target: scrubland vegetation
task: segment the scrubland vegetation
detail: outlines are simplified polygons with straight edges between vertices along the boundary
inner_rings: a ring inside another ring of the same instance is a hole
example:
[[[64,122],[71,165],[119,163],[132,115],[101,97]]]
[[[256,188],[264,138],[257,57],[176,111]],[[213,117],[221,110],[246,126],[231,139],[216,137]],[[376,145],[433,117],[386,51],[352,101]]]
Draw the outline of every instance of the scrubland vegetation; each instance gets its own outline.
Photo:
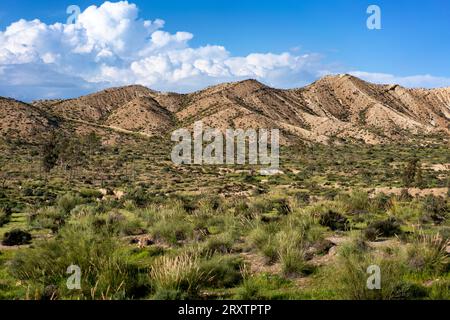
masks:
[[[167,146],[155,142],[129,144],[117,147],[101,146],[93,136],[75,147],[69,142],[59,142],[43,147],[2,144],[0,192],[0,299],[450,299],[449,239],[450,233],[449,173],[441,165],[450,163],[448,145],[436,143],[419,148],[408,146],[390,146],[342,145],[331,148],[317,145],[292,147],[281,151],[284,175],[263,177],[251,166],[227,167],[175,167],[167,157]],[[366,285],[369,265],[379,265],[381,272],[381,290],[369,290]],[[81,290],[67,289],[67,268],[73,264],[81,268]]]

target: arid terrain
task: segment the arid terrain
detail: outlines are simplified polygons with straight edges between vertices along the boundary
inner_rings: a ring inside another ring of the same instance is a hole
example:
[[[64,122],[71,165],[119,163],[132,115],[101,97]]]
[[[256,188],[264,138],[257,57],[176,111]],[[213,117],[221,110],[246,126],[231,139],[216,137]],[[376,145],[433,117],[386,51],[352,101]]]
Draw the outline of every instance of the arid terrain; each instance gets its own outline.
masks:
[[[28,103],[0,97],[0,299],[450,299],[450,200],[450,88],[430,89],[409,89],[396,85],[375,85],[349,75],[327,76],[304,88],[285,90],[271,88],[254,80],[222,84],[189,94],[157,92],[142,86],[114,88],[70,100],[41,100]],[[196,120],[223,131],[228,128],[281,129],[280,174],[261,177],[258,165],[174,165],[170,156],[173,145],[169,135],[178,128],[192,128]],[[380,266],[382,281],[381,290],[367,289],[367,267]],[[67,268],[72,264],[81,268],[81,289],[67,288]]]
[[[395,85],[374,85],[349,75],[327,76],[305,88],[286,90],[270,88],[254,80],[223,84],[189,94],[160,93],[141,86],[115,88],[75,99],[38,101],[28,104],[1,98],[0,103],[3,120],[0,124],[0,130],[5,138],[23,141],[34,141],[47,135],[53,130],[64,132],[109,129],[118,132],[122,129],[147,136],[168,135],[174,127],[191,127],[195,121],[203,121],[205,125],[215,128],[280,128],[285,145],[301,141],[328,143],[332,141],[364,142],[368,144],[375,144],[399,141],[404,139],[405,134],[446,135],[450,133],[449,123],[450,89],[408,89]]]

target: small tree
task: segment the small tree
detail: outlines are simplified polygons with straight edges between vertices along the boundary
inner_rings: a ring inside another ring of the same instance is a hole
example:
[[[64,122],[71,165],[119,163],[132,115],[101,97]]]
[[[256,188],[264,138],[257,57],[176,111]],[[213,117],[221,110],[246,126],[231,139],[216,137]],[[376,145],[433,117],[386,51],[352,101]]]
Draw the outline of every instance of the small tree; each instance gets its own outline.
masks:
[[[46,173],[50,172],[57,163],[58,159],[58,156],[57,143],[55,139],[52,138],[44,144],[42,150],[42,166],[44,170]]]
[[[405,187],[411,187],[413,184],[415,180],[416,175],[418,166],[418,162],[419,162],[417,158],[412,158],[414,159],[409,160],[406,166],[402,175],[402,179]]]
[[[59,161],[61,165],[65,171],[70,171],[70,177],[72,177],[76,168],[77,168],[85,164],[86,160],[86,155],[84,151],[83,145],[80,143],[78,139],[65,139],[60,142],[58,146],[59,156]]]
[[[415,183],[416,187],[420,188],[424,188],[425,186],[425,182],[423,176],[423,171],[421,167],[419,167],[416,172],[415,179]]]
[[[82,144],[85,145],[87,149],[90,156],[92,156],[93,155],[95,150],[99,148],[101,145],[101,138],[94,132],[90,132],[90,133],[82,137]]]

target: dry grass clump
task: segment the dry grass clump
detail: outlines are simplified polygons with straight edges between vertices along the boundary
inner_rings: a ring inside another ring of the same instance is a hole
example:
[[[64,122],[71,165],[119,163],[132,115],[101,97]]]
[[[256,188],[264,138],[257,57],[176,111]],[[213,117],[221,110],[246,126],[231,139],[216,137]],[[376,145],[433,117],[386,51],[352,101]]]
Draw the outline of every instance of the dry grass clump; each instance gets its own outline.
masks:
[[[211,280],[210,274],[201,269],[201,258],[198,254],[186,253],[173,257],[169,256],[163,256],[156,260],[151,269],[150,276],[152,284],[157,293],[164,291],[183,292],[190,296],[196,296],[201,288],[202,284]]]

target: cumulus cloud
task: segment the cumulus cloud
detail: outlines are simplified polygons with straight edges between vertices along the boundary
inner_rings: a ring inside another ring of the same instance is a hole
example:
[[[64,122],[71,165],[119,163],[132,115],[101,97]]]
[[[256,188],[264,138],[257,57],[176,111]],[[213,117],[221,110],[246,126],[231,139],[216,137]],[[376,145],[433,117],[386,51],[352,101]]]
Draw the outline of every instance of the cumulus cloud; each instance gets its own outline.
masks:
[[[139,10],[136,5],[126,1],[114,2],[106,2],[99,6],[91,6],[81,12],[75,24],[57,23],[49,25],[37,19],[30,21],[22,19],[13,23],[0,33],[0,95],[4,95],[29,100],[39,98],[64,97],[76,96],[107,87],[134,84],[142,84],[157,90],[184,92],[198,89],[220,82],[254,78],[274,87],[296,87],[304,85],[327,73],[327,69],[322,64],[320,54],[301,54],[297,51],[277,54],[273,53],[252,53],[246,56],[233,56],[225,47],[218,45],[209,45],[193,48],[189,42],[195,35],[182,31],[173,34],[163,30],[164,20],[145,20],[139,16]],[[423,77],[409,77],[401,80],[409,84],[444,82],[450,83],[445,79],[436,80]],[[396,77],[388,75],[361,73],[359,75],[374,81],[397,81]]]
[[[419,87],[428,88],[445,87],[450,86],[450,78],[442,77],[438,77],[430,75],[425,75],[403,76],[396,76],[391,74],[381,73],[372,73],[360,71],[352,71],[348,73],[360,78],[373,83],[384,84],[398,84],[407,87]]]
[[[254,78],[275,86],[295,86],[302,85],[317,77],[318,71],[314,71],[319,57],[312,55],[293,55],[289,53],[253,53],[243,57],[232,56],[222,45],[211,45],[193,48],[188,43],[195,36],[188,32],[177,32],[173,34],[162,30],[165,21],[158,19],[153,21],[140,18],[137,6],[126,1],[114,2],[106,2],[99,6],[90,6],[80,14],[75,24],[56,23],[51,25],[46,24],[37,19],[32,21],[22,20],[13,23],[0,33],[0,71],[12,76],[0,80],[0,93],[9,96],[33,98],[48,97],[54,95],[75,96],[84,92],[114,85],[141,84],[160,90],[185,92],[198,89],[211,84],[248,78]]]

